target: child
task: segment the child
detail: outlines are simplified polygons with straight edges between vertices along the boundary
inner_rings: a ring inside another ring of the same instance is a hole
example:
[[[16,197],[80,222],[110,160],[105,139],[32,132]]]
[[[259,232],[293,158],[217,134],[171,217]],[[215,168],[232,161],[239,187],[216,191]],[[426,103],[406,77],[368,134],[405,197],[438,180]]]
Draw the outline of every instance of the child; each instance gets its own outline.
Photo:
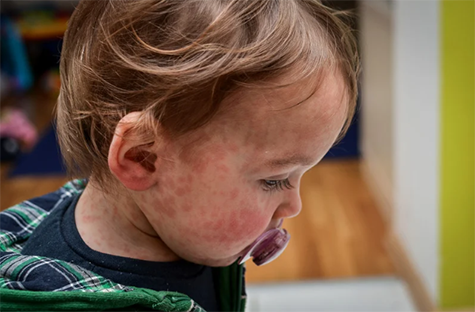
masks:
[[[69,22],[61,57],[61,89],[57,109],[57,130],[64,159],[73,176],[88,180],[74,180],[58,191],[23,203],[3,213],[1,242],[2,301],[5,309],[58,309],[67,310],[154,309],[164,311],[231,311],[244,311],[243,262],[251,256],[260,265],[278,256],[290,238],[281,227],[283,220],[297,215],[300,210],[299,183],[303,174],[318,163],[348,126],[355,108],[358,65],[355,46],[349,31],[333,12],[315,0],[177,0],[160,1],[90,0],[80,2]]]

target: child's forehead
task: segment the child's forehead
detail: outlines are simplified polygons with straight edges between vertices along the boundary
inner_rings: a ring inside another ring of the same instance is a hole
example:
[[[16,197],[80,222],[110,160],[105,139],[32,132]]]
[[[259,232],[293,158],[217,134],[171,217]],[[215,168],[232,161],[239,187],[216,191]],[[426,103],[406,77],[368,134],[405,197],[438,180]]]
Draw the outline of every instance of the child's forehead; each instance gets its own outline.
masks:
[[[239,141],[243,144],[251,144],[265,146],[272,144],[280,144],[279,137],[283,140],[298,132],[299,136],[314,137],[319,130],[334,122],[340,126],[344,121],[348,105],[345,101],[345,87],[341,78],[337,75],[329,75],[320,85],[314,80],[309,79],[295,84],[277,88],[253,88],[241,90],[231,95],[225,99],[224,108],[206,125],[197,131],[196,135],[192,135],[190,142],[204,143],[208,141]]]

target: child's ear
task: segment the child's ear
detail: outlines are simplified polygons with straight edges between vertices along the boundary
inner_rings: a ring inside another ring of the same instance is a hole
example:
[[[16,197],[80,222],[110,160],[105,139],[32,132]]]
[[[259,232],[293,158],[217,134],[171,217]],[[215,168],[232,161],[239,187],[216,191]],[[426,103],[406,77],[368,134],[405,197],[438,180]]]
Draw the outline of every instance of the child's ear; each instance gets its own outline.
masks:
[[[116,127],[112,141],[109,149],[108,160],[108,164],[111,171],[118,180],[127,188],[136,191],[145,191],[156,183],[155,176],[157,155],[152,148],[154,143],[144,144],[137,140],[137,134],[132,131],[141,114],[137,112],[133,112],[128,114],[122,118]]]

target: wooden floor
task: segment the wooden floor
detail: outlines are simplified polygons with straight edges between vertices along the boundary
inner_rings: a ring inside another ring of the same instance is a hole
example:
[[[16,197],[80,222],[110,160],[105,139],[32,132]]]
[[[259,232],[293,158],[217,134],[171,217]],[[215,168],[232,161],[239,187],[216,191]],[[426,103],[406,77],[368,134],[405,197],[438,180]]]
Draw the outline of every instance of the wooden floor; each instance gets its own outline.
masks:
[[[285,221],[284,226],[292,236],[291,242],[284,253],[272,263],[258,268],[249,261],[247,267],[247,282],[291,281],[317,279],[350,278],[362,276],[394,275],[395,271],[383,246],[383,240],[387,230],[371,194],[363,179],[358,160],[323,161],[304,176],[301,186],[301,193],[303,208],[299,217]],[[8,179],[7,172],[10,166],[2,164],[0,175],[0,209],[2,210],[26,199],[42,195],[55,190],[67,181],[66,177],[48,177],[44,178],[25,177]],[[33,121],[40,133],[50,124],[55,97],[35,96],[32,101],[36,102]]]

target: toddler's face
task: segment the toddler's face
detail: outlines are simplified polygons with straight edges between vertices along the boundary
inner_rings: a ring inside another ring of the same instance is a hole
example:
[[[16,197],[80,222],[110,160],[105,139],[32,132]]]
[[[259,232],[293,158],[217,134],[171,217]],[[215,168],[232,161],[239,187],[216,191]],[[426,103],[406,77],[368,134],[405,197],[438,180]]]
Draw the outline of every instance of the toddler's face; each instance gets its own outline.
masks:
[[[302,175],[321,160],[337,138],[345,120],[347,106],[343,79],[337,74],[329,74],[316,92],[312,94],[315,83],[309,79],[301,83],[280,89],[245,90],[225,99],[225,107],[211,123],[193,133],[168,144],[165,153],[159,154],[156,173],[157,184],[145,192],[137,193],[135,200],[157,233],[169,248],[180,257],[191,262],[214,266],[223,266],[233,263],[245,248],[266,230],[276,227],[280,220],[296,216],[301,210],[299,188]],[[291,107],[302,101],[300,105]]]

